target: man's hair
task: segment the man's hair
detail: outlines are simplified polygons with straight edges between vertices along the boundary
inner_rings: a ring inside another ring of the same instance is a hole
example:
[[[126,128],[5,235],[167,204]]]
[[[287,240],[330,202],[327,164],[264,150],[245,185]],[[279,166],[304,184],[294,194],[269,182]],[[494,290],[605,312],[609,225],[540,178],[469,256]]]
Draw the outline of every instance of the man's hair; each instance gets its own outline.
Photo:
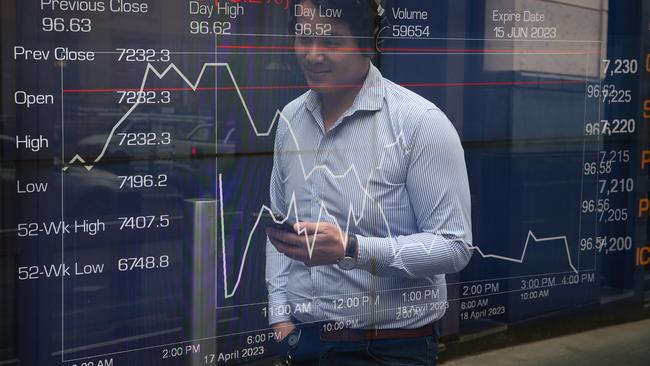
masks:
[[[341,9],[341,16],[337,20],[347,24],[356,40],[360,48],[378,51],[378,40],[379,34],[384,25],[386,17],[383,13],[382,0],[310,0],[314,6],[319,7],[324,10],[331,9]],[[292,7],[289,28],[289,32],[293,33],[298,20],[295,11],[295,7]],[[293,4],[300,4],[307,0],[295,0]]]

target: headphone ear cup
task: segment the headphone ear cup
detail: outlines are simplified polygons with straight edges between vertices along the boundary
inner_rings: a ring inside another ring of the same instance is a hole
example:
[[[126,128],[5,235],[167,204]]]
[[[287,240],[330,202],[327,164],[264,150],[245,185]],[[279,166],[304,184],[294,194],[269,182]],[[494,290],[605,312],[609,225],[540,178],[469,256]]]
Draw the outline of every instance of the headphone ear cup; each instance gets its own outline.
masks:
[[[373,40],[374,44],[372,46],[377,52],[381,53],[381,47],[385,40],[383,37],[383,33],[390,31],[391,26],[386,13],[385,10],[382,15],[377,14],[377,20],[375,29],[373,33],[374,35]]]

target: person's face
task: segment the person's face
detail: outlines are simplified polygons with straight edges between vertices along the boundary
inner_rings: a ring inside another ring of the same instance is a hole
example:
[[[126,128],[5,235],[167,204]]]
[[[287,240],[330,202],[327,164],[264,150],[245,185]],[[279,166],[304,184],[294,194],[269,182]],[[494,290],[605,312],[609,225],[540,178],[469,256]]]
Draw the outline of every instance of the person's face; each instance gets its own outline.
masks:
[[[365,56],[358,50],[359,44],[353,36],[351,29],[347,24],[332,17],[321,17],[319,9],[309,0],[301,2],[304,16],[297,16],[298,23],[295,30],[295,45],[298,62],[303,72],[309,87],[320,93],[340,92],[341,85],[349,86],[362,83],[369,67],[369,58]],[[312,19],[311,14],[316,14]]]

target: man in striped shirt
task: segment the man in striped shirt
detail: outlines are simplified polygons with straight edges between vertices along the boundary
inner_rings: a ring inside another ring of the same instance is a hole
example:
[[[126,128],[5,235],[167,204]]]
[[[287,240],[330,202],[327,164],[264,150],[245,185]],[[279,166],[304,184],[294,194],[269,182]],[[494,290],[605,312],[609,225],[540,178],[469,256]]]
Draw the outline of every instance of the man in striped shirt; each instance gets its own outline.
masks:
[[[301,0],[294,4],[292,30],[296,33],[295,44],[298,61],[311,90],[289,103],[284,109],[277,129],[270,192],[272,210],[296,222],[292,230],[268,229],[266,276],[269,295],[269,321],[283,343],[289,343],[294,364],[302,364],[344,365],[384,364],[433,365],[436,359],[437,323],[447,308],[445,274],[459,272],[471,258],[471,230],[470,195],[463,150],[454,127],[441,110],[424,98],[384,78],[371,60],[383,11],[380,0]]]

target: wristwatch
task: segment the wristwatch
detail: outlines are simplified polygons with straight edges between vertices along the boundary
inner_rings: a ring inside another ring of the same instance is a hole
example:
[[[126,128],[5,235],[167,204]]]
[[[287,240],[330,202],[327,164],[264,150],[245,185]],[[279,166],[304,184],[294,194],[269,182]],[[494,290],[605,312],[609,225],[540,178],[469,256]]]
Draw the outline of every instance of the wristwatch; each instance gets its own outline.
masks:
[[[357,238],[354,234],[349,234],[344,256],[343,258],[339,259],[338,264],[340,269],[348,271],[356,268],[357,264],[357,253],[358,243]]]

